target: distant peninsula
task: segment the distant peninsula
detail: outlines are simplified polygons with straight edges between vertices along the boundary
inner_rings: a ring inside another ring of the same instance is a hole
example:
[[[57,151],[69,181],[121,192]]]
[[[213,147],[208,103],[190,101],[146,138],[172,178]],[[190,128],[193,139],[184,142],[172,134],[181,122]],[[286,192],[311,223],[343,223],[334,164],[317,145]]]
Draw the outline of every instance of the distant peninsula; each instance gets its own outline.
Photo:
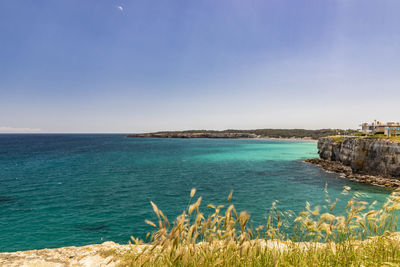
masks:
[[[353,134],[357,131],[350,129],[345,130],[341,129],[321,129],[317,130],[297,129],[266,129],[244,130],[239,130],[230,129],[219,131],[211,130],[198,130],[176,131],[164,131],[148,133],[129,134],[128,137],[145,138],[229,138],[233,139],[246,138],[246,139],[253,138],[265,138],[298,139],[303,139],[316,140],[322,137],[337,135],[348,135]]]

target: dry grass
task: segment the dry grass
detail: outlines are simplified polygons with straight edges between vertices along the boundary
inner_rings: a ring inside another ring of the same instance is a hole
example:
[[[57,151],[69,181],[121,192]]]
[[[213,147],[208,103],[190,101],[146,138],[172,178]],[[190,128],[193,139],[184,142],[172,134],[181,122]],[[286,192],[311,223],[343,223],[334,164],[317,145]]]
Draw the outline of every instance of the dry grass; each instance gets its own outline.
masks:
[[[386,137],[386,136],[381,139],[397,142],[400,142],[400,136],[396,136]]]
[[[339,136],[330,136],[330,137],[334,142],[339,143],[343,143],[344,141],[343,137]]]
[[[313,207],[307,202],[304,210],[295,219],[291,221],[273,205],[266,224],[253,229],[247,225],[251,216],[244,211],[238,212],[230,202],[232,197],[232,192],[228,195],[228,207],[210,205],[206,206],[213,211],[206,218],[200,209],[202,198],[192,201],[196,192],[194,188],[190,194],[190,203],[187,209],[171,223],[152,201],[151,204],[159,222],[145,221],[155,228],[150,243],[145,244],[140,240],[132,237],[135,246],[127,253],[113,255],[120,260],[121,266],[400,266],[400,240],[395,233],[397,229],[397,218],[396,213],[400,208],[400,191],[393,192],[381,209],[374,209],[374,203],[370,204],[358,200],[359,194],[354,193],[352,198],[348,202],[343,215],[337,216],[333,213],[337,200],[331,201],[326,190],[326,205]],[[342,193],[349,194],[350,188],[345,187]]]
[[[400,142],[400,136],[391,136],[391,137],[383,135],[365,135],[367,136],[363,136],[362,138],[371,139],[388,140],[389,141],[396,142]]]

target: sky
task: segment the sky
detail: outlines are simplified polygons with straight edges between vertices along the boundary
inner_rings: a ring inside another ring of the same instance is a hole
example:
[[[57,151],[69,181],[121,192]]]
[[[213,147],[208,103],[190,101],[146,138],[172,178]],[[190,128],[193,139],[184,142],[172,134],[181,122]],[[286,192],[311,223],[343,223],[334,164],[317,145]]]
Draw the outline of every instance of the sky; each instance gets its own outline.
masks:
[[[303,128],[309,129],[332,128],[357,128],[361,122],[377,119],[385,121],[400,121],[400,0],[148,0],[0,0],[0,132],[87,133],[134,133],[164,130],[210,129]]]

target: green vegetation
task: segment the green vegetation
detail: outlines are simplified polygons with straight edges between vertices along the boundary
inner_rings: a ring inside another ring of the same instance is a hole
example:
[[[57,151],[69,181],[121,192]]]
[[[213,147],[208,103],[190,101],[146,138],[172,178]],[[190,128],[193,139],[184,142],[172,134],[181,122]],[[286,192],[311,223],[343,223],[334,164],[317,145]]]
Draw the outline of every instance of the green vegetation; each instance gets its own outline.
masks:
[[[375,135],[371,137],[373,138],[385,140],[394,141],[398,142],[399,140],[400,142],[400,136],[391,136],[391,137],[379,135]]]
[[[390,137],[387,137],[385,138],[386,140],[395,141],[399,142],[400,140],[400,136],[394,136]]]
[[[357,132],[353,135],[356,136],[365,136],[368,134],[361,132]]]
[[[400,135],[398,136],[393,136],[389,137],[382,134],[370,134],[368,135],[364,133],[353,133],[355,134],[350,135],[353,139],[356,138],[378,139],[382,140],[386,140],[396,142],[400,142]],[[336,135],[337,136],[329,136],[333,141],[337,143],[341,143],[345,141],[345,137]]]
[[[340,136],[331,136],[332,140],[337,143],[343,143],[344,141],[344,139]]]
[[[146,220],[147,223],[156,229],[151,235],[150,243],[145,243],[132,237],[135,244],[129,252],[105,251],[105,255],[113,255],[115,260],[119,260],[120,266],[398,266],[400,262],[400,238],[394,233],[397,229],[397,218],[396,213],[400,208],[400,192],[395,190],[381,209],[374,209],[374,203],[370,204],[359,200],[360,194],[354,192],[344,211],[337,216],[332,213],[338,200],[331,200],[326,190],[326,205],[313,207],[307,202],[304,210],[294,219],[279,211],[273,203],[266,224],[255,228],[249,226],[250,217],[248,213],[236,211],[235,206],[230,204],[232,193],[228,196],[228,207],[208,205],[211,214],[207,216],[200,209],[202,199],[200,196],[194,203],[190,201],[187,209],[171,224],[161,210],[151,201],[158,223]],[[349,194],[350,188],[346,186],[342,193]],[[190,196],[191,201],[194,197],[196,190],[192,189]]]
[[[248,133],[275,138],[289,138],[294,137],[299,138],[310,137],[313,139],[317,139],[321,137],[329,136],[334,135],[350,135],[355,133],[357,131],[349,129],[348,130],[336,129],[322,129],[316,130],[294,129],[259,129],[257,130],[252,130],[248,131]],[[227,130],[230,131],[232,130]]]
[[[203,130],[199,130],[177,131],[164,131],[151,134],[164,135],[191,134],[211,134],[215,133],[224,134],[232,133],[237,134],[253,134],[261,137],[278,138],[307,138],[317,139],[321,137],[336,135],[351,135],[357,132],[351,129],[346,130],[340,129],[321,129],[317,130],[295,129],[265,129],[245,130],[241,130],[230,129],[221,131]]]
[[[396,142],[400,142],[400,136],[391,136],[391,137],[383,135],[378,135],[374,134],[376,135],[369,135],[364,138],[377,139],[386,140]]]

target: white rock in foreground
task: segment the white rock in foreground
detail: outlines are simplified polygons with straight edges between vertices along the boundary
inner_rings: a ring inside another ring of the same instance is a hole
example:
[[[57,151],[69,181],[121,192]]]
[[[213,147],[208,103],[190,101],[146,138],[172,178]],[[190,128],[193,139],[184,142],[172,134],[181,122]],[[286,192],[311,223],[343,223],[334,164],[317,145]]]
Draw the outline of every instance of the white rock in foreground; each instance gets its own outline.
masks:
[[[81,247],[65,247],[53,249],[48,249],[24,251],[9,253],[0,253],[0,266],[10,266],[36,267],[51,267],[78,266],[86,267],[87,266],[115,266],[119,263],[114,261],[112,257],[113,256],[103,257],[101,252],[113,249],[121,251],[130,249],[132,247],[128,245],[120,245],[116,243],[108,241],[101,244],[83,246]]]

